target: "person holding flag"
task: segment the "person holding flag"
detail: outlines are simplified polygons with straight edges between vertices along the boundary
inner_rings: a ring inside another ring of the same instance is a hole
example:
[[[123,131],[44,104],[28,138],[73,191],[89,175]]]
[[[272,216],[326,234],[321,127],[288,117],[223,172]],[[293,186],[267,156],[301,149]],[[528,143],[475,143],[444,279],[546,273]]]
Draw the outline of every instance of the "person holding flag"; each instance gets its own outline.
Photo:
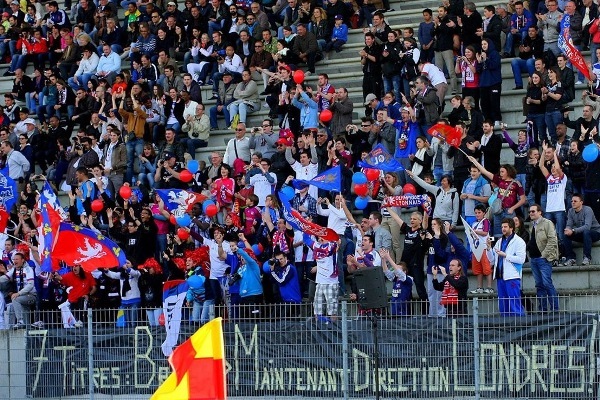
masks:
[[[325,240],[323,237],[318,238],[316,243],[311,236],[305,233],[303,237],[305,245],[312,249],[316,265],[311,269],[311,273],[316,273],[316,288],[313,306],[316,320],[318,320],[325,315],[328,315],[325,318],[327,322],[336,320],[338,309],[338,293],[339,289],[337,259],[337,255],[338,243]],[[325,305],[326,307],[326,314],[323,313]]]

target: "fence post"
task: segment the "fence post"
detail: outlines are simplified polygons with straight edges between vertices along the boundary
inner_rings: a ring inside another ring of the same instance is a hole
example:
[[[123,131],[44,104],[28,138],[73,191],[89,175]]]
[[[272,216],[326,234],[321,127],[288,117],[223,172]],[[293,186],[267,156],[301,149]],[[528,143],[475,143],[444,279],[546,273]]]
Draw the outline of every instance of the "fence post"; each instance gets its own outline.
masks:
[[[93,375],[94,371],[93,348],[93,331],[92,326],[93,320],[92,313],[92,309],[88,307],[87,312],[87,325],[88,347],[88,374],[89,396],[89,400],[94,400],[94,391],[95,391]]]
[[[479,309],[478,298],[474,296],[472,305],[473,313],[473,328],[474,364],[474,380],[475,396],[475,400],[480,400],[480,353],[479,328],[478,313]]]
[[[342,382],[343,398],[344,400],[348,400],[349,394],[349,384],[348,380],[350,375],[348,357],[349,357],[348,334],[348,328],[347,301],[343,299],[341,306],[341,311],[342,341],[342,348],[343,356],[342,354],[343,368],[343,378]]]

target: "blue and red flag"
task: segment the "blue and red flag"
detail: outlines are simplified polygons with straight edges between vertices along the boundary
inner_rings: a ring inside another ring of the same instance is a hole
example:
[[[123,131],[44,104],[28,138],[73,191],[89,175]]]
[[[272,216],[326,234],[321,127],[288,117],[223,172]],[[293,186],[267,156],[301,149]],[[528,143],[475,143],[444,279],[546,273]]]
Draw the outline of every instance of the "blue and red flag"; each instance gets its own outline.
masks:
[[[10,212],[15,204],[18,198],[18,193],[17,184],[9,175],[9,170],[8,165],[0,171],[0,205],[4,206],[6,210]]]
[[[321,237],[329,241],[335,241],[339,240],[339,236],[333,229],[324,227],[312,222],[308,221],[296,210],[291,207],[288,201],[282,201],[283,207],[283,215],[285,220],[295,229],[314,236]],[[279,196],[282,196],[281,191]]]
[[[565,13],[560,23],[560,32],[558,38],[558,46],[562,53],[566,55],[573,66],[577,68],[590,82],[591,80],[590,72],[584,59],[580,51],[575,46],[572,40],[570,32],[570,18],[571,16]]]
[[[185,213],[190,211],[193,205],[199,202],[202,202],[208,198],[204,195],[181,189],[160,189],[155,191],[163,202],[166,210],[170,212],[177,217],[182,215]]]
[[[127,261],[124,251],[114,242],[99,232],[94,231],[90,229],[64,222],[60,222],[58,230],[58,236],[55,241],[51,254],[52,257],[63,261],[69,265],[80,265],[85,270],[89,272],[93,271],[99,268],[110,268],[124,265]]]
[[[41,262],[41,269],[46,272],[50,272],[58,268],[58,259],[52,259],[52,249],[58,236],[58,231],[60,223],[63,219],[56,208],[60,209],[60,205],[56,196],[47,181],[40,195],[39,207],[40,209],[40,218],[38,230],[39,232],[39,251]]]
[[[178,343],[182,314],[182,308],[189,287],[186,280],[174,280],[170,281],[166,281],[163,286],[163,309],[166,333],[166,338],[161,347],[164,355],[168,357],[173,353],[173,349]]]

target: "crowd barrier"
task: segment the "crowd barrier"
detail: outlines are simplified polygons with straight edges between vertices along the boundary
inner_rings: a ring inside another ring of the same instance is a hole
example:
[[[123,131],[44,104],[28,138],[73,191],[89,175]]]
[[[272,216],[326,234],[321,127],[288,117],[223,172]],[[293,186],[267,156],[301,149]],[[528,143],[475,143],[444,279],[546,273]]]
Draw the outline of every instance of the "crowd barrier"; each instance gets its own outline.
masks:
[[[440,317],[421,315],[397,316],[371,314],[358,310],[356,304],[344,301],[340,305],[340,315],[337,319],[313,318],[311,304],[293,305],[248,306],[229,309],[217,307],[211,314],[223,316],[228,392],[231,398],[285,399],[295,397],[331,399],[413,398],[436,399],[598,399],[598,314],[596,296],[568,296],[561,299],[561,312],[529,312],[525,317],[500,317],[495,310],[496,298],[470,298],[468,315]],[[58,309],[40,316],[45,322],[44,328],[0,331],[0,399],[147,399],[170,374],[171,369],[161,349],[165,336],[165,327],[150,324],[145,310],[139,310],[137,322],[116,325],[120,310],[90,309],[73,313],[83,322],[81,327],[64,329]],[[199,322],[183,321],[181,326],[180,343],[201,326]],[[374,324],[378,335],[378,364],[375,360]],[[413,303],[412,310],[421,310],[421,305]],[[184,318],[192,311],[186,308]]]

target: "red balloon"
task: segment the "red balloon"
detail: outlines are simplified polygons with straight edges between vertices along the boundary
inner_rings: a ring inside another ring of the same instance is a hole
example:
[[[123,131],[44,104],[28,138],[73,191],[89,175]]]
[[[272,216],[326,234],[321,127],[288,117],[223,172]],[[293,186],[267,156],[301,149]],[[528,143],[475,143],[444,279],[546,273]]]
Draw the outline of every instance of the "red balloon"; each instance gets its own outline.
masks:
[[[301,84],[304,82],[305,76],[304,72],[301,70],[296,70],[293,75],[293,79],[296,84]]]
[[[100,200],[98,199],[91,201],[91,207],[92,211],[97,213],[102,211],[104,207],[104,203]]]
[[[414,185],[410,183],[408,183],[403,186],[403,193],[404,195],[409,194],[416,195],[417,193],[417,191]]]
[[[177,235],[182,241],[186,241],[190,236],[190,234],[187,230],[183,228],[179,228],[177,231]]]
[[[367,169],[365,170],[365,174],[367,177],[368,181],[375,181],[379,180],[380,174],[380,170],[374,169]]]
[[[123,199],[127,200],[131,197],[132,193],[132,190],[130,186],[126,185],[124,186],[122,186],[119,190],[119,194]]]
[[[217,214],[218,210],[217,206],[214,204],[212,204],[206,207],[206,209],[205,214],[209,217],[213,217]]]
[[[354,186],[354,193],[362,197],[366,196],[368,193],[368,186],[365,182],[365,184],[358,184]]]
[[[170,223],[173,225],[177,225],[176,219],[174,215],[171,214],[169,218]]]
[[[188,170],[186,169],[180,172],[180,180],[183,182],[187,183],[193,180],[193,174]]]
[[[159,325],[164,326],[165,324],[165,317],[164,313],[161,313],[158,319],[158,321]]]
[[[330,110],[326,109],[327,110],[323,110],[320,114],[320,118],[321,122],[327,123],[327,122],[331,121],[331,120],[333,116],[332,112]]]

